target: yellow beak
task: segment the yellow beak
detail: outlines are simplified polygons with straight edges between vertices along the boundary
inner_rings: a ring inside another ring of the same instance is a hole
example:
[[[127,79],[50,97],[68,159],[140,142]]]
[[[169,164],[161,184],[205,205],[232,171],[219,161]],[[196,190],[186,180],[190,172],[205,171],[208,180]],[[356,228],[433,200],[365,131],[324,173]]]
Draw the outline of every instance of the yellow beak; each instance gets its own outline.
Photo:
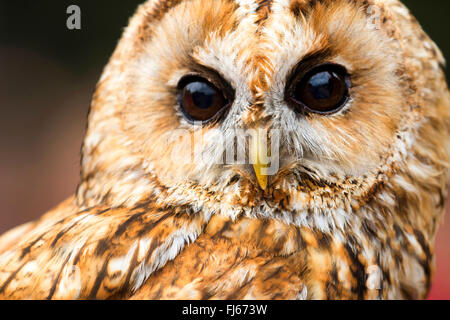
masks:
[[[250,159],[254,159],[252,160],[255,175],[260,186],[264,191],[267,187],[268,181],[268,176],[266,173],[269,163],[267,151],[268,149],[266,144],[263,143],[266,141],[262,140],[267,138],[266,135],[261,134],[260,130],[257,130],[256,138],[254,135],[252,138],[250,146]]]

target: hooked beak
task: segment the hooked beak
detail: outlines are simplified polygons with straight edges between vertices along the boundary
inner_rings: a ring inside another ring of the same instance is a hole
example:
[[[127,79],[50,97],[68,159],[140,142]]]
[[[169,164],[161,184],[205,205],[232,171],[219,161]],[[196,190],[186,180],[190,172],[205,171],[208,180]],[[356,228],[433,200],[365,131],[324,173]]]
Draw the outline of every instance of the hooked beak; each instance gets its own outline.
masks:
[[[257,134],[251,138],[250,151],[250,159],[252,159],[253,166],[256,178],[262,190],[266,190],[268,184],[268,180],[267,169],[269,166],[269,161],[270,153],[268,156],[268,150],[266,142],[267,136],[265,134],[261,134],[261,130],[256,130]]]

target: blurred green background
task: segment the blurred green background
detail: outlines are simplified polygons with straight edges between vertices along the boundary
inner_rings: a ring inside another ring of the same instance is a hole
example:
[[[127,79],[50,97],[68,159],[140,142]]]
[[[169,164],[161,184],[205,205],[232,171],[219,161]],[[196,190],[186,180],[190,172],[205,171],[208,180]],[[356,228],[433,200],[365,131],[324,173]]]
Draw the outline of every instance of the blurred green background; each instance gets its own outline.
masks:
[[[20,1],[0,0],[0,104],[2,114],[0,118],[0,202],[2,206],[0,213],[0,234],[16,225],[34,219],[73,193],[77,184],[79,167],[79,152],[86,122],[86,116],[92,94],[103,69],[115,47],[124,28],[140,1],[74,0],[25,0]],[[450,11],[450,0],[405,0],[404,2],[419,20],[425,30],[442,50],[446,58],[450,60],[450,20],[448,16]],[[450,223],[446,220],[437,238],[437,271],[431,298],[450,299]],[[66,29],[66,7],[77,4],[82,10],[82,29],[74,31]]]

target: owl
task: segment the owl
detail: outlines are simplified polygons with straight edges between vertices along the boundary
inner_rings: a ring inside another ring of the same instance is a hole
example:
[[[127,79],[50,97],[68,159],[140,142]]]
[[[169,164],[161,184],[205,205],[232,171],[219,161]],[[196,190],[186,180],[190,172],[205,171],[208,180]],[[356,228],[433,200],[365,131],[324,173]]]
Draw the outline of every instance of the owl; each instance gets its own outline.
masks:
[[[445,63],[442,54],[399,0],[148,0],[138,8],[101,77],[92,100],[82,152],[80,181],[75,194],[39,219],[14,229],[0,237],[0,298],[6,299],[425,299],[433,277],[433,243],[447,193],[449,150],[450,97],[443,70]]]

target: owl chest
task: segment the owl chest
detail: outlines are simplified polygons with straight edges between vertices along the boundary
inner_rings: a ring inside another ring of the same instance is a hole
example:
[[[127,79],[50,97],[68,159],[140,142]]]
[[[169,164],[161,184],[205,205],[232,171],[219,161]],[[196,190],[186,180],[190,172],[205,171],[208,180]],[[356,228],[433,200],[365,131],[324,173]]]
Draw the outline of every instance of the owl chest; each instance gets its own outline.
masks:
[[[279,222],[242,219],[236,222],[220,218],[213,218],[203,234],[193,243],[186,247],[177,257],[151,276],[149,280],[137,291],[133,298],[158,299],[374,299],[386,297],[387,293],[383,271],[376,261],[370,261],[348,246],[336,243],[326,236],[306,230],[286,225]]]
[[[184,249],[173,261],[169,262],[161,269],[152,275],[143,286],[138,290],[133,298],[139,299],[143,298],[148,299],[296,299],[306,292],[304,284],[297,270],[301,259],[299,255],[293,255],[288,257],[276,256],[248,244],[221,238],[212,238],[202,234],[195,242]]]

